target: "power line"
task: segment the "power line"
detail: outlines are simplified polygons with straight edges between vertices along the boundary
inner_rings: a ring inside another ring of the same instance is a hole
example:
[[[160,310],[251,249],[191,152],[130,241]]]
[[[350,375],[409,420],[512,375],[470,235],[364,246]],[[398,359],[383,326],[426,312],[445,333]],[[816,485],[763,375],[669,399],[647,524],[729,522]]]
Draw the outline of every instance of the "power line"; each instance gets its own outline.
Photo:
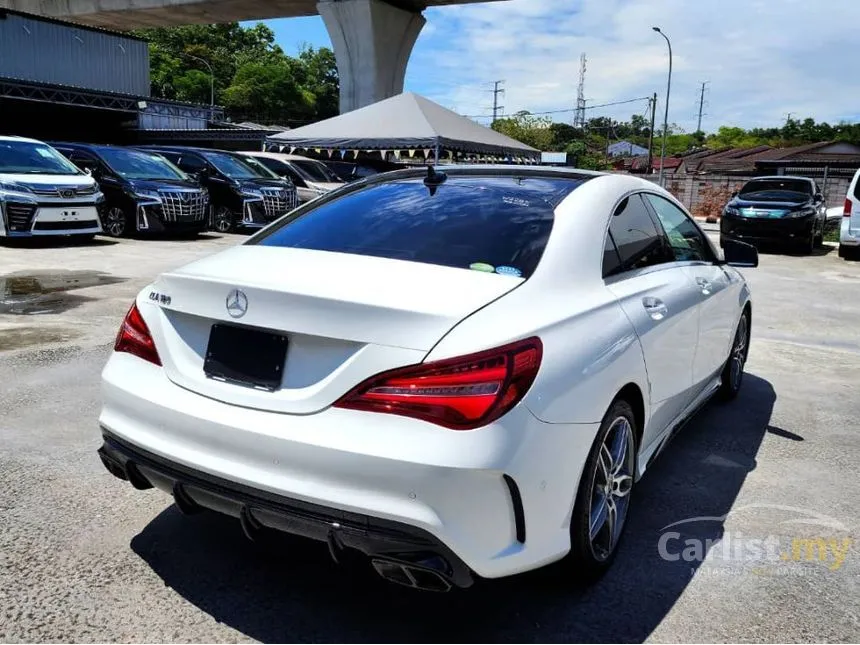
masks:
[[[638,98],[586,106],[585,109],[587,110],[613,106],[618,105],[627,104],[640,101],[646,101],[650,100],[650,97],[638,97]],[[529,112],[529,114],[538,116],[574,112],[577,108],[567,108],[563,109],[534,112]],[[469,118],[488,118],[490,115],[463,115]],[[511,115],[504,114],[499,116],[499,118],[508,118],[514,115]]]

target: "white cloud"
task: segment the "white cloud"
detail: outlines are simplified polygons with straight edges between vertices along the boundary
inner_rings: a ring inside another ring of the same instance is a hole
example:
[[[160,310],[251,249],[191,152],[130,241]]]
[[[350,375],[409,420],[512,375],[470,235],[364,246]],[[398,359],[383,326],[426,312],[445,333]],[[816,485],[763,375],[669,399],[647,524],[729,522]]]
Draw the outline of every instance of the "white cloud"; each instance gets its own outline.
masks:
[[[670,119],[688,130],[694,130],[699,83],[710,80],[703,130],[711,130],[720,125],[771,126],[784,121],[786,113],[833,122],[860,119],[860,88],[857,84],[857,26],[860,22],[860,3],[856,0],[779,0],[513,0],[427,10],[426,16],[435,28],[420,37],[408,69],[407,85],[466,114],[484,114],[491,103],[490,81],[505,79],[507,114],[524,108],[535,112],[575,106],[580,52],[587,53],[586,97],[594,104],[659,94],[658,114],[662,114],[668,63],[666,42],[650,28],[657,23],[671,39],[674,53]],[[646,108],[643,102],[591,111],[590,116],[606,115],[621,119]],[[571,121],[571,113],[558,115],[556,119]]]

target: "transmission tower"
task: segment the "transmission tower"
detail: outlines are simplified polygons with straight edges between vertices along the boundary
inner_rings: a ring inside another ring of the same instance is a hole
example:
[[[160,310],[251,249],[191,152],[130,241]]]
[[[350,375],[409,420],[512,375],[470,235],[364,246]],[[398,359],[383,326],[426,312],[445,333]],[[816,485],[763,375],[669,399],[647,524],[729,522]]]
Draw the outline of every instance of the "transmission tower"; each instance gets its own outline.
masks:
[[[500,113],[504,108],[504,106],[500,105],[498,100],[500,95],[504,96],[505,91],[502,87],[505,81],[503,80],[498,80],[494,82],[494,89],[490,91],[494,94],[492,123],[495,123],[498,118]]]
[[[580,70],[578,87],[577,92],[577,100],[574,118],[574,126],[581,127],[585,127],[585,117],[586,101],[584,92],[584,88],[586,68],[586,54],[582,52],[580,60]]]

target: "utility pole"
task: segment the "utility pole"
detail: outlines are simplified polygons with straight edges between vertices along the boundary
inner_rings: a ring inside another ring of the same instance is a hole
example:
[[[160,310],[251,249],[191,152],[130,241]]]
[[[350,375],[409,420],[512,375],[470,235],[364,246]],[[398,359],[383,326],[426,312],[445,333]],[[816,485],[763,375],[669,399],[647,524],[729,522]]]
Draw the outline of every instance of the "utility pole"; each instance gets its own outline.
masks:
[[[492,91],[494,96],[493,107],[493,112],[492,123],[495,123],[498,117],[499,111],[504,109],[504,106],[499,105],[498,99],[500,95],[504,95],[505,91],[501,86],[506,81],[502,80],[498,80],[494,82],[494,88]]]
[[[579,80],[577,92],[577,101],[573,126],[583,128],[585,125],[585,119],[586,101],[584,93],[584,86],[586,70],[586,62],[587,64],[586,54],[583,52],[580,59],[580,67]]]
[[[706,81],[702,82],[700,96],[698,114],[698,119],[696,132],[701,132],[701,127],[704,104],[704,98],[706,86],[710,81]]]
[[[670,40],[666,34],[661,31],[660,27],[655,27],[651,28],[663,37],[667,42],[669,57],[669,63],[668,76],[664,117],[661,153],[661,165],[658,178],[658,183],[662,188],[663,184],[663,178],[665,167],[665,162],[666,144],[668,132],[668,116],[669,102],[671,87],[672,65],[672,50]]]
[[[649,100],[651,113],[649,133],[648,150],[648,159],[647,170],[648,174],[651,174],[653,170],[653,143],[656,114],[657,96],[656,91]]]

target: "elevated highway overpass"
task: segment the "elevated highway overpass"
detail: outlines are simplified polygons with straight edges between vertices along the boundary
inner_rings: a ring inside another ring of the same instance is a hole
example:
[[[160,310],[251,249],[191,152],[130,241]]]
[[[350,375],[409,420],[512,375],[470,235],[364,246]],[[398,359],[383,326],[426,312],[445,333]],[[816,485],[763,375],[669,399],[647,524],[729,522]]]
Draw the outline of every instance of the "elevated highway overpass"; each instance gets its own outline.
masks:
[[[201,24],[318,15],[322,17],[332,42],[340,79],[340,112],[353,110],[402,92],[407,64],[415,43],[426,21],[422,13],[427,7],[505,0],[0,0],[0,8],[8,8],[120,31],[145,27],[172,26],[186,24]]]

